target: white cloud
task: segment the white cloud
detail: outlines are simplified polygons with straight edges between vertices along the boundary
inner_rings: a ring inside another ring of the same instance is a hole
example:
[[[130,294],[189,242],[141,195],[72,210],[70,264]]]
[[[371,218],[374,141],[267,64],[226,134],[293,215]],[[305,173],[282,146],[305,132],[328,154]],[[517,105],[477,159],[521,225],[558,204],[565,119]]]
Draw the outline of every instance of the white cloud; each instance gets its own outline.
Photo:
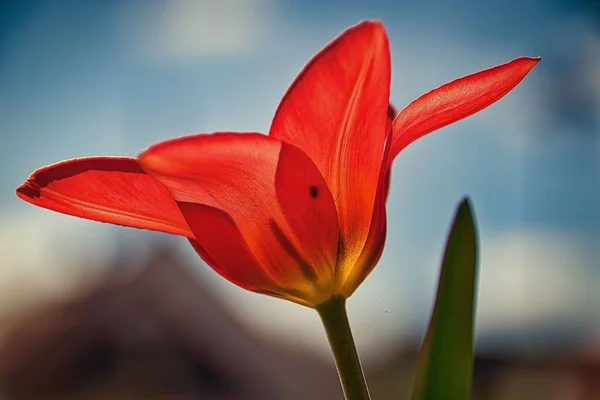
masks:
[[[477,329],[479,333],[496,332],[511,332],[569,321],[583,323],[593,317],[594,310],[593,291],[589,289],[600,282],[590,272],[589,260],[594,257],[586,257],[586,248],[576,236],[556,232],[540,231],[518,231],[483,240],[481,248],[481,264]]]
[[[600,285],[600,277],[594,269],[596,260],[600,257],[598,246],[599,237],[589,237],[573,232],[544,229],[518,229],[498,234],[483,236],[480,242],[480,255],[476,325],[478,345],[497,345],[502,338],[506,339],[504,345],[519,346],[518,340],[534,333],[542,340],[552,340],[569,333],[588,333],[590,342],[600,340],[599,310],[600,294],[597,289]],[[419,317],[415,322],[422,326],[413,325],[411,329],[422,328],[424,331],[435,296],[442,248],[439,254],[431,253],[418,263],[422,268],[422,275],[409,277],[416,286],[417,293],[410,296],[419,298],[414,304]]]
[[[2,257],[0,268],[0,320],[19,314],[46,301],[59,299],[70,294],[74,288],[81,284],[85,278],[89,278],[100,271],[97,267],[114,255],[115,243],[108,233],[105,225],[77,219],[30,206],[31,210],[26,213],[6,214],[2,215],[0,226],[0,253]]]
[[[269,30],[274,0],[168,0],[163,2],[129,4],[125,6],[123,22],[127,33],[133,38],[133,47],[147,56],[177,60],[184,60],[202,57],[214,57],[234,55],[250,50]]]

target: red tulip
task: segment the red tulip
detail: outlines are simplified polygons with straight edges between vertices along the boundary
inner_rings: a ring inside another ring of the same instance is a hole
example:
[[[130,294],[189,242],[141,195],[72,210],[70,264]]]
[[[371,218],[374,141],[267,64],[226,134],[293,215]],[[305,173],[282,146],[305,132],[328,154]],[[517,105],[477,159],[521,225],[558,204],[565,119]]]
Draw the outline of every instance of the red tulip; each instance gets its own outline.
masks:
[[[389,187],[391,162],[402,149],[421,136],[475,113],[498,100],[520,82],[540,59],[524,57],[452,82],[431,91],[411,103],[397,115],[389,105],[391,71],[388,38],[381,22],[363,22],[348,29],[316,55],[293,82],[276,111],[268,136],[256,133],[219,133],[193,135],[156,144],[135,158],[95,157],[68,160],[38,169],[17,190],[17,195],[24,200],[44,208],[88,219],[185,236],[204,260],[220,274],[241,287],[313,307],[336,295],[350,296],[376,264],[383,250],[386,232],[385,203]]]

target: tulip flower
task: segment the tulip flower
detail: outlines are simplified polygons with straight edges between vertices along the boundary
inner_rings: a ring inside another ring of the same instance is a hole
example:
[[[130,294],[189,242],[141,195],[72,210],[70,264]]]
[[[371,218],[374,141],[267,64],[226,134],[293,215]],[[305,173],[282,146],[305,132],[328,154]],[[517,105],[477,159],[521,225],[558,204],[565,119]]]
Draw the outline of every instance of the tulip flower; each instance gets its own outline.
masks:
[[[182,137],[153,145],[136,158],[116,157],[93,157],[68,160],[38,169],[16,191],[20,198],[35,205],[79,217],[131,227],[160,231],[186,237],[203,260],[226,279],[248,290],[286,299],[325,312],[331,299],[344,299],[350,296],[371,271],[382,254],[386,233],[386,204],[392,161],[403,148],[422,136],[483,109],[501,98],[522,80],[540,59],[526,57],[456,80],[431,91],[412,102],[397,115],[389,103],[391,72],[390,48],[385,30],[380,22],[366,21],[348,29],[319,52],[299,74],[284,96],[275,114],[268,134],[222,132]]]

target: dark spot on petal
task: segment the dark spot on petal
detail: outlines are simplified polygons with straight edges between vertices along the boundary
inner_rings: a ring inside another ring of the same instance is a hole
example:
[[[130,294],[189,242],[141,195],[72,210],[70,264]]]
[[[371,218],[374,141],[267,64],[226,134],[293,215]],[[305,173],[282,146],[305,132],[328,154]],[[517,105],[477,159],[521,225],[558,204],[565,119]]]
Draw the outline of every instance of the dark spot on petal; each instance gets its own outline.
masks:
[[[310,186],[309,191],[310,195],[313,199],[318,197],[319,191],[318,187],[316,186]]]

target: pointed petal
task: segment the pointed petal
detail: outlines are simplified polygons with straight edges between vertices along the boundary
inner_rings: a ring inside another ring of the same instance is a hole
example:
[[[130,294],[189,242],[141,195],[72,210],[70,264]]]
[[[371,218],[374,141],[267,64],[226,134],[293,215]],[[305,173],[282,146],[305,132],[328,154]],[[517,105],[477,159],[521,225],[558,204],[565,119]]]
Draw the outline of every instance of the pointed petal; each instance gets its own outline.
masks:
[[[91,157],[67,160],[38,169],[21,185],[17,188],[17,196],[26,201],[35,205],[55,211],[83,218],[137,228],[161,231],[193,238],[193,235],[173,198],[162,184],[142,170],[136,158],[116,157]]]
[[[517,85],[540,60],[540,58],[522,57],[510,62],[455,80],[429,92],[416,99],[400,112],[393,124],[393,136],[390,163],[401,150],[417,139],[435,130],[469,116],[487,107],[501,98]]]
[[[337,251],[339,232],[334,201],[323,178],[314,164],[301,150],[273,138],[258,134],[217,133],[210,135],[204,134],[186,137],[157,144],[140,155],[142,167],[165,185],[177,201],[192,230],[196,235],[200,244],[224,270],[228,270],[232,275],[241,268],[262,269],[259,273],[269,278],[269,282],[262,285],[239,274],[237,279],[262,291],[300,297],[316,303],[322,300],[320,296],[330,296]],[[207,206],[221,211],[231,219],[229,230],[221,235],[219,240],[210,237],[211,225],[199,212],[205,213]],[[216,256],[217,246],[228,246],[229,240],[236,243],[231,252],[246,246],[257,261],[250,265],[239,265],[232,255]],[[239,231],[241,238],[227,239],[236,235],[233,227]]]
[[[376,195],[386,133],[386,118],[388,110],[390,82],[390,55],[387,35],[381,23],[367,21],[348,29],[316,55],[298,76],[284,97],[275,115],[269,134],[300,148],[314,161],[324,177],[336,201],[340,225],[342,258],[351,265],[357,260],[368,233]]]

